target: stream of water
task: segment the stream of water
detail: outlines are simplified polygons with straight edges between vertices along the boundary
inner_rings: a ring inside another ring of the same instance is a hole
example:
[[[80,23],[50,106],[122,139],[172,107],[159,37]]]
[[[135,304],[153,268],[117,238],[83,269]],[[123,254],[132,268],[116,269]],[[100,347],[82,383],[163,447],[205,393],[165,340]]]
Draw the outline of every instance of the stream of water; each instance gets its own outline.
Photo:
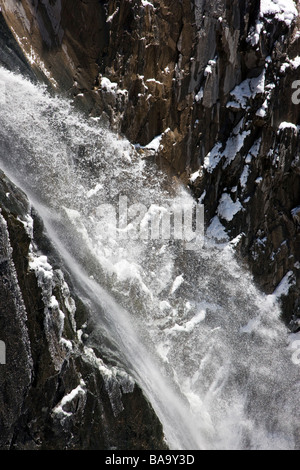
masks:
[[[43,219],[48,235],[58,250],[83,295],[89,298],[101,335],[107,335],[116,346],[119,360],[139,384],[162,422],[167,442],[172,449],[299,449],[298,401],[299,397],[299,366],[291,361],[292,352],[288,348],[288,333],[280,318],[280,309],[274,297],[262,295],[255,287],[250,276],[236,261],[232,244],[218,245],[207,239],[200,250],[187,250],[183,239],[149,239],[133,236],[134,224],[130,219],[116,230],[115,224],[106,226],[103,219],[104,203],[113,221],[115,215],[122,216],[120,201],[126,201],[128,207],[143,205],[151,213],[182,209],[194,202],[187,189],[170,180],[149,161],[141,156],[127,140],[102,127],[98,119],[87,118],[74,111],[72,103],[57,97],[51,97],[44,88],[33,84],[19,76],[0,68],[0,80],[5,90],[5,98],[0,108],[0,166],[14,182],[26,192],[35,208]],[[97,342],[97,330],[92,339]]]

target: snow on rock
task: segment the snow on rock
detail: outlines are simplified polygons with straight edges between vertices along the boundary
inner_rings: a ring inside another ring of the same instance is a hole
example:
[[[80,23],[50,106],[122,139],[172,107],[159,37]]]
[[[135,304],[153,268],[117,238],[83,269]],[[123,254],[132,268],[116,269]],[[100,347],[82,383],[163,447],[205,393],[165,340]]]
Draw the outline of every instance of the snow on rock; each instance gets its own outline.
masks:
[[[246,109],[249,100],[255,98],[259,94],[263,94],[265,90],[265,69],[258,77],[256,77],[245,80],[235,87],[230,93],[231,101],[228,102],[226,106],[229,108]]]
[[[51,286],[52,288],[51,280],[52,282],[53,276],[53,271],[52,267],[48,262],[47,256],[41,255],[43,256],[34,256],[31,254],[29,261],[29,265],[30,269],[35,271],[38,281],[40,287]],[[51,296],[50,294],[49,298],[49,300]]]
[[[54,310],[58,312],[58,319],[57,319],[59,330],[59,337],[61,340],[64,326],[65,314],[60,310],[58,301],[53,294],[53,289],[58,282],[64,300],[64,304],[70,315],[70,320],[75,328],[74,317],[76,309],[74,300],[71,298],[69,288],[66,282],[65,282],[63,273],[59,270],[54,271],[48,261],[47,256],[42,255],[38,256],[31,251],[29,258],[29,268],[35,272],[38,282],[38,284],[42,291],[42,296],[45,307],[46,325],[49,326],[53,323],[50,319],[50,312]]]
[[[146,83],[154,83],[158,85],[163,85],[163,83],[153,78],[150,78],[146,80]]]
[[[204,94],[204,89],[202,86],[199,91],[195,96],[195,98],[196,102],[200,102],[203,98]]]
[[[212,59],[214,60],[209,60],[209,61],[204,71],[204,76],[207,76],[212,74],[213,69],[216,65],[216,59]]]
[[[70,416],[74,413],[70,411],[67,411],[63,408],[69,405],[68,407],[70,410],[70,405],[74,400],[75,399],[86,395],[86,386],[85,382],[81,379],[80,381],[80,385],[79,385],[69,393],[63,397],[61,401],[55,407],[52,411],[55,414],[61,415],[64,417],[68,417]]]
[[[158,151],[159,148],[161,143],[162,135],[163,134],[156,136],[152,141],[147,144],[144,148],[148,149],[152,149],[153,150]]]
[[[145,7],[149,6],[150,7],[154,9],[154,5],[149,1],[147,0],[141,0],[142,6]]]
[[[71,296],[68,285],[65,281],[63,272],[58,269],[54,270],[45,255],[40,255],[36,253],[33,241],[30,245],[29,260],[29,269],[35,272],[38,285],[41,290],[44,307],[44,322],[45,332],[48,342],[49,351],[53,359],[56,370],[60,370],[62,364],[66,356],[73,348],[72,342],[63,337],[66,316],[64,312],[68,313],[68,319],[75,332],[76,329],[75,315],[76,309],[76,305],[74,300]],[[54,295],[55,289],[59,290],[63,304],[60,304],[56,296]],[[65,307],[65,311],[61,310]]]
[[[242,148],[244,144],[245,139],[251,132],[250,130],[246,131],[241,131],[243,124],[243,118],[234,129],[232,134],[229,138],[226,143],[225,149],[221,152],[222,145],[219,141],[207,155],[204,160],[204,168],[211,174],[223,157],[225,157],[225,161],[222,168],[225,168],[233,161],[237,154]]]
[[[250,82],[250,89],[252,92],[252,97],[254,97],[258,94],[263,94],[265,90],[265,72],[266,74],[265,68],[262,73],[257,77],[251,79]]]
[[[257,157],[259,153],[262,141],[262,139],[260,138],[256,140],[250,149],[249,152],[246,157],[245,162],[245,163],[249,164],[250,162],[251,164],[252,158],[257,158]]]
[[[287,58],[285,62],[281,65],[280,70],[281,73],[285,74],[287,69],[291,68],[296,70],[297,69],[300,67],[300,56],[297,56],[293,59]]]
[[[294,0],[261,0],[260,9],[260,16],[263,17],[271,15],[280,21],[284,22],[289,26],[291,25],[292,21],[296,18],[298,14],[296,6]]]
[[[33,218],[28,214],[27,213],[24,217],[25,220],[23,220],[18,217],[17,218],[24,226],[25,230],[27,234],[30,238],[31,240],[33,237]],[[9,197],[8,195],[5,196]],[[9,194],[8,192],[7,194]]]
[[[115,95],[119,94],[127,95],[128,93],[129,92],[125,89],[122,89],[118,88],[118,84],[116,82],[112,82],[106,77],[101,77],[101,89],[104,91]]]
[[[289,62],[291,64],[292,68],[296,69],[300,67],[300,56],[296,56],[294,59],[290,59]]]
[[[205,189],[198,199],[198,204],[202,204],[205,199],[207,192],[206,194],[206,190]]]
[[[299,130],[299,126],[298,126],[294,124],[289,122],[284,121],[282,122],[281,122],[278,128],[278,134],[283,130],[288,128],[294,130],[297,134]]]
[[[204,168],[210,173],[213,171],[218,164],[224,154],[221,151],[222,145],[219,141],[207,155],[204,160]]]
[[[240,179],[240,184],[243,189],[246,188],[247,183],[250,172],[250,170],[249,165],[245,165],[242,173]]]
[[[229,236],[227,234],[225,230],[225,228],[221,223],[218,216],[215,216],[211,221],[211,222],[207,229],[206,234],[207,237],[219,241],[227,241],[229,240]]]
[[[201,176],[201,169],[198,170],[192,174],[191,175],[189,179],[190,182],[193,183]]]
[[[291,287],[296,284],[296,280],[293,271],[289,271],[283,278],[274,291],[269,297],[274,298],[274,300],[278,299],[282,296],[284,295],[288,295],[288,293]]]
[[[134,146],[137,148],[152,150],[156,152],[158,151],[161,145],[161,141],[164,135],[168,133],[170,130],[170,128],[167,128],[163,133],[154,137],[154,139],[145,146],[142,146],[138,144]]]
[[[249,130],[240,132],[241,124],[239,127],[239,124],[235,130],[234,128],[233,134],[228,140],[224,151],[223,154],[226,158],[223,168],[226,168],[234,159],[243,146],[246,138],[252,132]]]
[[[227,193],[223,193],[222,197],[221,197],[217,211],[219,216],[220,217],[228,222],[232,220],[235,215],[241,210],[243,209],[243,208],[239,200],[238,199],[235,203],[231,198],[231,196]]]

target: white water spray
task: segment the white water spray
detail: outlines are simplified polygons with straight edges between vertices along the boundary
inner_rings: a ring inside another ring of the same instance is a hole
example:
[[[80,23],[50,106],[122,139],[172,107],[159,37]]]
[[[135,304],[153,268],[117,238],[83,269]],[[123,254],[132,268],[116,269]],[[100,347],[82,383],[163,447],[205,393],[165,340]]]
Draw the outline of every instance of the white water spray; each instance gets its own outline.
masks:
[[[99,329],[106,332],[118,346],[120,360],[139,384],[150,401],[162,423],[169,447],[177,449],[297,449],[297,394],[299,390],[299,367],[291,362],[291,353],[287,349],[287,331],[280,319],[280,311],[273,297],[261,295],[255,288],[250,276],[239,267],[230,245],[219,247],[210,242],[198,252],[187,252],[181,241],[121,239],[113,234],[103,238],[103,228],[98,209],[101,204],[118,204],[120,195],[127,196],[131,204],[140,203],[148,207],[183,206],[192,200],[188,192],[171,184],[154,166],[141,158],[127,141],[102,128],[97,120],[84,118],[73,110],[71,104],[58,98],[52,98],[41,88],[33,85],[21,77],[0,69],[0,81],[5,84],[5,102],[0,111],[0,157],[2,170],[26,192],[43,219],[49,237],[56,246],[84,296],[88,297],[99,320]]]

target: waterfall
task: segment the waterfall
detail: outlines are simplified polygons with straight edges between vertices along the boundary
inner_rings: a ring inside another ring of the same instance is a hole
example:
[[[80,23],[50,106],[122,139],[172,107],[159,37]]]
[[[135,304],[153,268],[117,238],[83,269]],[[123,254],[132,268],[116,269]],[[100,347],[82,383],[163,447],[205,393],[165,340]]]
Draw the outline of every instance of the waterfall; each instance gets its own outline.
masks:
[[[208,238],[199,250],[188,250],[183,239],[150,239],[133,236],[134,222],[129,210],[128,220],[116,229],[114,216],[122,216],[120,205],[149,208],[148,215],[157,211],[162,214],[170,207],[174,212],[194,203],[189,191],[165,175],[127,141],[104,127],[98,118],[87,118],[75,111],[70,101],[51,96],[44,87],[34,85],[20,76],[0,68],[0,82],[5,91],[0,110],[0,166],[15,183],[25,191],[35,209],[43,219],[48,236],[55,246],[72,276],[79,293],[89,300],[96,325],[89,341],[97,345],[98,335],[108,337],[117,350],[118,360],[142,388],[162,423],[168,445],[174,449],[293,449],[299,447],[297,417],[299,382],[299,366],[292,361],[292,352],[288,347],[288,332],[280,318],[280,310],[276,297],[261,294],[254,285],[250,275],[236,260],[232,243],[218,245]],[[110,224],[104,226],[103,213],[110,210]]]

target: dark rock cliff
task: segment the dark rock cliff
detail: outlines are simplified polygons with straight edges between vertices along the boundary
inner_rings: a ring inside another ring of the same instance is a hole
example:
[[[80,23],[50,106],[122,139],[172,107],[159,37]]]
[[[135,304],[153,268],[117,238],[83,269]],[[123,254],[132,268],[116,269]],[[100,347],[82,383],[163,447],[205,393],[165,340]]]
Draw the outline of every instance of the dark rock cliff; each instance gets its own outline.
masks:
[[[133,1],[128,0],[86,1],[55,0],[51,1],[1,1],[0,28],[0,63],[48,83],[53,89],[73,97],[79,108],[92,115],[98,116],[141,148],[160,135],[161,145],[155,153],[156,162],[187,185],[205,206],[207,232],[221,240],[236,238],[237,249],[242,259],[250,268],[258,285],[267,293],[272,293],[284,278],[290,285],[289,294],[282,299],[284,320],[293,327],[299,314],[300,264],[300,222],[299,145],[300,106],[295,96],[300,67],[298,52],[300,44],[299,19],[294,11],[263,11],[263,2],[256,0],[191,0]],[[25,364],[18,363],[19,375],[13,362],[10,367],[17,384],[11,397],[11,411],[4,416],[3,407],[10,390],[2,397],[0,426],[6,429],[2,447],[41,447],[39,428],[43,429],[43,440],[49,448],[59,446],[101,448],[113,447],[163,446],[160,426],[138,388],[122,397],[124,409],[117,418],[113,417],[101,375],[95,375],[93,363],[82,356],[84,346],[78,340],[71,320],[65,339],[73,344],[72,354],[62,345],[58,333],[47,340],[51,347],[42,347],[46,333],[38,313],[44,310],[43,296],[34,273],[28,269],[29,236],[19,219],[25,221],[29,212],[27,200],[14,189],[15,207],[7,207],[6,195],[8,182],[2,174],[1,258],[3,262],[1,303],[12,319],[12,338],[22,333],[23,341],[16,352]],[[88,435],[80,432],[78,423],[91,421],[91,415],[93,424]],[[55,274],[57,281],[55,298],[59,300],[63,281],[59,274]],[[75,397],[63,406],[61,400],[76,389]],[[133,419],[141,408],[145,418]],[[38,408],[43,410],[35,419],[35,412]],[[105,413],[104,421],[96,418]],[[72,313],[64,311],[67,319]]]

